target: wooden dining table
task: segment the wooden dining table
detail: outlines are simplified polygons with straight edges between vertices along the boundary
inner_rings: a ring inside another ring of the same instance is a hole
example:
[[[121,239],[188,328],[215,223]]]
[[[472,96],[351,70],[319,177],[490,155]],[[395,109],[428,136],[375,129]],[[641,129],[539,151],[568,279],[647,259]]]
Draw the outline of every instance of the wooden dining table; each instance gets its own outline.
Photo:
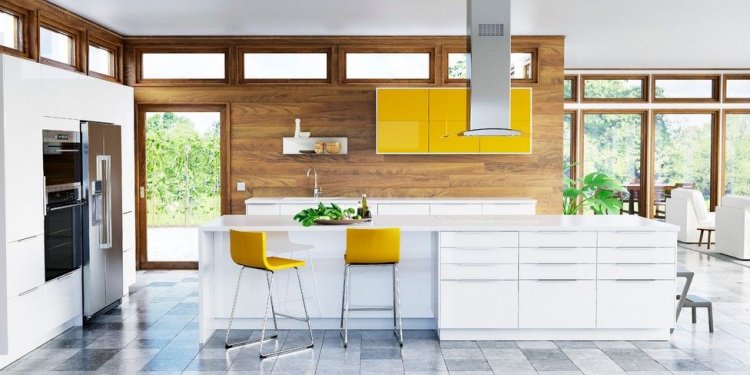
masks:
[[[623,185],[628,192],[628,199],[626,200],[628,204],[628,208],[627,210],[628,214],[633,215],[638,213],[635,209],[635,205],[639,200],[640,193],[641,187],[640,183],[636,184],[631,184]],[[673,184],[658,184],[654,186],[654,199],[655,203],[664,203],[666,199],[665,194],[668,194],[677,186]],[[657,199],[664,196],[664,200]],[[659,216],[655,215],[657,217]]]

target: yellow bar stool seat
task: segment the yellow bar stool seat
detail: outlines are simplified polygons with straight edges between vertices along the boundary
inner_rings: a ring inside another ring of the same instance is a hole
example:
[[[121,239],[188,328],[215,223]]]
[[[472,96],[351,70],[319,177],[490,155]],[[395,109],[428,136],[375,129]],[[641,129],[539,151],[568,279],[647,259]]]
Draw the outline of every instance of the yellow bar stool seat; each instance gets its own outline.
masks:
[[[305,266],[305,262],[299,260],[276,257],[267,257],[267,237],[265,232],[249,232],[230,230],[230,252],[232,260],[241,267],[229,322],[225,338],[225,348],[229,348],[256,343],[260,343],[260,358],[265,358],[312,348],[314,344],[309,315],[305,304],[302,284],[298,268]],[[229,343],[229,337],[238,299],[243,273],[246,268],[265,271],[268,289],[268,297],[264,317],[262,332],[260,339]],[[272,292],[275,279],[276,271],[295,269],[297,277],[305,316],[299,317],[277,312],[274,307]],[[310,343],[302,346],[268,353],[263,352],[263,341],[278,338],[277,316],[306,322],[310,337]],[[266,338],[266,328],[270,307],[274,328],[274,334]]]
[[[351,311],[393,311],[393,324],[394,333],[400,345],[403,346],[403,327],[400,308],[399,266],[400,256],[400,229],[396,228],[368,229],[354,228],[347,228],[346,240],[345,268],[340,326],[344,347],[348,346],[348,320]],[[351,291],[349,286],[351,282],[351,267],[376,267],[379,266],[392,267],[393,297],[393,306],[350,306]]]

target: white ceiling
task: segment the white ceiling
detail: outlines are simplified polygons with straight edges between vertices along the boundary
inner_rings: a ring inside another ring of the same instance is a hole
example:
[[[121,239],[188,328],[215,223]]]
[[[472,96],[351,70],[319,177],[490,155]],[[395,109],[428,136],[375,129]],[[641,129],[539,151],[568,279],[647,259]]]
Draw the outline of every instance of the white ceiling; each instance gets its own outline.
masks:
[[[566,68],[750,68],[750,44],[744,40],[750,33],[750,1],[746,0],[513,0],[512,33],[516,35],[566,35]],[[466,0],[49,0],[52,2],[127,36],[153,35],[465,35]]]

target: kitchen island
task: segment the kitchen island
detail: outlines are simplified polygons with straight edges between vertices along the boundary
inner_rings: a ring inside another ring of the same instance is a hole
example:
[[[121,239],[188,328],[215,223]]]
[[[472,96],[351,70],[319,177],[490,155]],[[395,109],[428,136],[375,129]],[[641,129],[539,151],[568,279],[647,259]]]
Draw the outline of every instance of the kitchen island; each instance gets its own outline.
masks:
[[[402,230],[401,259],[401,305],[406,329],[437,329],[441,340],[667,340],[674,321],[676,226],[634,216],[463,216],[459,215],[397,216],[379,215],[370,223],[357,226],[375,228],[397,227]],[[330,329],[339,327],[344,265],[345,226],[324,226],[302,227],[286,215],[227,215],[203,225],[200,230],[200,338],[204,343],[216,329],[226,328],[240,267],[231,262],[227,232],[232,229],[283,234],[296,243],[300,237],[314,247],[309,253],[317,275],[304,272],[305,295],[314,329]],[[234,326],[238,328],[260,328],[267,294],[263,273],[251,271],[245,274]],[[388,305],[391,297],[391,280],[387,269],[358,270],[352,277],[352,305]],[[280,274],[274,291],[278,308],[295,314],[302,310],[292,275]],[[350,328],[389,329],[393,323],[387,312],[363,312],[351,315]],[[295,322],[281,321],[281,328],[303,328]],[[306,259],[303,253],[291,254],[281,252],[279,256]],[[268,248],[270,255],[284,248]]]

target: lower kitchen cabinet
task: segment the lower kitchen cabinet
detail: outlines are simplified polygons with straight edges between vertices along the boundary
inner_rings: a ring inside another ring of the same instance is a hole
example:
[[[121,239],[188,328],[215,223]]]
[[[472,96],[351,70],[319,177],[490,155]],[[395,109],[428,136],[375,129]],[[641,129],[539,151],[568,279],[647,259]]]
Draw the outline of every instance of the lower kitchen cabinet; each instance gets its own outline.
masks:
[[[36,287],[43,285],[45,281],[45,267],[44,234],[19,241],[8,243],[6,249],[6,261],[9,266],[7,270],[7,290],[8,296],[15,296]]]
[[[37,344],[46,331],[47,314],[51,312],[46,303],[45,286],[41,285],[8,299],[8,311],[7,344],[8,352],[17,352],[25,350]]]
[[[553,329],[576,328],[596,328],[596,280],[519,280],[519,328],[542,328]]]
[[[675,295],[675,280],[599,280],[597,288],[597,328],[623,329],[632,328],[655,328],[672,327],[674,320],[675,298],[664,298]]]
[[[442,280],[440,284],[440,298],[439,327],[445,329],[453,329],[518,328],[518,281],[490,280]]]
[[[50,309],[45,315],[47,320],[46,325],[47,330],[51,330],[63,324],[76,317],[81,315],[82,311],[82,271],[79,269],[50,281],[45,286],[45,305],[54,306],[54,309]]]

